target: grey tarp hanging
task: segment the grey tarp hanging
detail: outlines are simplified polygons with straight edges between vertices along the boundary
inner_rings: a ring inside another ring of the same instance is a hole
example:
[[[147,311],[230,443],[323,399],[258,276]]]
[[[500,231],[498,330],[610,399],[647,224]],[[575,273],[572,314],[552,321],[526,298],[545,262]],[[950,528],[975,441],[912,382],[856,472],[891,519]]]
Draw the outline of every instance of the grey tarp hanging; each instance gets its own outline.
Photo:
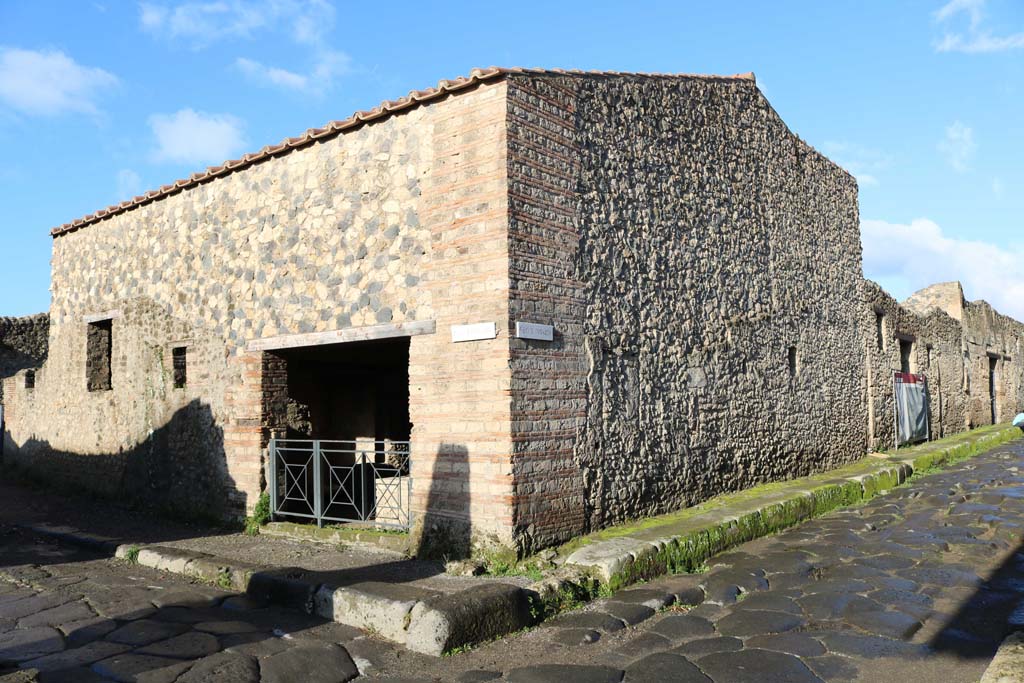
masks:
[[[896,446],[923,441],[929,438],[927,385],[925,376],[911,373],[895,372],[894,377],[894,385],[896,420]]]

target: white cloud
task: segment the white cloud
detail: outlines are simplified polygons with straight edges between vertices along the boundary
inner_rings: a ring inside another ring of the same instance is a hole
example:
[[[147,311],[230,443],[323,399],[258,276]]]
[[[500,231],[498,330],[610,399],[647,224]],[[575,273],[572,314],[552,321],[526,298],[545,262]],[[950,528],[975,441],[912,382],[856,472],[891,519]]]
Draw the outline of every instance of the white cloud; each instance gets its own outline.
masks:
[[[323,94],[332,87],[336,78],[350,71],[351,59],[346,53],[331,48],[326,38],[335,24],[335,8],[325,0],[192,0],[173,4],[143,3],[140,7],[140,24],[149,33],[171,41],[182,41],[197,49],[218,41],[230,39],[254,39],[261,33],[282,32],[308,54],[308,70],[286,69],[244,57],[236,59],[234,66],[254,83],[317,95]]]
[[[335,78],[347,72],[351,61],[349,57],[343,53],[334,51],[326,51],[321,53],[309,74],[302,74],[276,67],[268,66],[249,58],[238,58],[234,65],[254,83],[321,95],[332,86]]]
[[[140,194],[142,185],[141,179],[137,173],[130,169],[122,169],[118,171],[116,179],[117,187],[117,201],[122,201],[130,199]]]
[[[948,163],[958,172],[966,172],[969,168],[969,163],[976,149],[972,128],[959,121],[955,122],[946,128],[944,137],[937,145],[938,150],[945,156]]]
[[[937,52],[987,53],[1024,48],[1024,31],[1001,36],[994,35],[983,27],[985,0],[951,0],[935,13],[936,20],[944,24],[949,24],[961,15],[968,16],[968,25],[966,31],[949,31],[934,45]]]
[[[184,109],[172,114],[155,114],[148,120],[157,142],[157,148],[153,155],[154,161],[171,162],[199,165],[217,164],[235,156],[246,146],[242,131],[244,123],[236,117],[226,114],[208,114],[190,109]]]
[[[333,25],[335,12],[333,6],[325,0],[191,0],[177,3],[159,3],[145,2],[140,5],[140,23],[145,30],[156,36],[171,40],[182,40],[197,48],[222,40],[251,38],[259,31],[275,29],[283,24],[295,42],[310,45],[321,45],[324,34]]]
[[[865,275],[895,289],[902,289],[900,297],[937,282],[960,280],[969,299],[985,299],[1000,312],[1024,320],[1024,247],[1016,244],[1001,246],[979,241],[957,239],[946,236],[937,224],[927,219],[915,219],[909,224],[896,224],[878,220],[863,220],[861,226]]]
[[[100,96],[118,84],[118,80],[115,76],[100,68],[82,66],[59,50],[35,51],[16,48],[0,47],[0,101],[22,114],[52,116],[70,112],[94,114],[98,111],[96,103]]]
[[[892,157],[884,152],[854,143],[827,141],[822,147],[822,151],[830,158],[851,173],[862,187],[879,185],[878,173],[889,167],[892,162]]]

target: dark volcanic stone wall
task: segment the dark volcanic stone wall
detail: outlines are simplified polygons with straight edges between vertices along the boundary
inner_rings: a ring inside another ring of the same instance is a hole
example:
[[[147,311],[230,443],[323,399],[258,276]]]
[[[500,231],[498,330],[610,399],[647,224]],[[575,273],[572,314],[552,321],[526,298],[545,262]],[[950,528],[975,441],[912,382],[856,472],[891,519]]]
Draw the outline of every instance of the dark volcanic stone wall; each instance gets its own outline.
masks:
[[[856,183],[849,175],[792,135],[749,78],[610,78],[596,77],[513,77],[509,86],[511,316],[518,320],[552,320],[560,333],[551,346],[513,339],[513,410],[517,528],[527,545],[544,545],[583,531],[701,501],[720,493],[831,468],[860,456],[864,450],[863,359],[857,306],[861,269]],[[795,349],[795,374],[790,373],[791,348]]]
[[[0,404],[3,400],[3,379],[11,376],[22,369],[39,367],[47,356],[49,327],[49,315],[43,313],[24,317],[0,317]]]

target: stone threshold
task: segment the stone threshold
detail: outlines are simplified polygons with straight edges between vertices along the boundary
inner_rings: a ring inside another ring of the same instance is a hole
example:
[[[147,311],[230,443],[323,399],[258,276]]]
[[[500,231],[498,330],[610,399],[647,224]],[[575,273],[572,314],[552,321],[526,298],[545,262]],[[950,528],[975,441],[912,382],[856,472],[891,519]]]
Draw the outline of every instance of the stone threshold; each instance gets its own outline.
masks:
[[[905,482],[911,475],[973,456],[1021,436],[1021,429],[1001,425],[981,429],[880,457],[871,457],[831,472],[722,496],[699,506],[630,525],[607,529],[563,547],[558,567],[526,587],[483,578],[480,584],[457,592],[441,594],[400,584],[368,582],[339,587],[318,581],[315,573],[296,567],[266,567],[167,546],[134,544],[65,527],[34,524],[21,525],[30,531],[153,568],[172,572],[245,593],[248,601],[294,609],[375,633],[417,652],[438,656],[511,634],[600,597],[606,598],[629,585],[665,575],[698,571],[714,554],[840,508],[869,499]],[[694,605],[705,600],[698,577],[682,575],[671,590],[628,589],[602,602],[627,626],[654,616],[657,610],[673,604]]]
[[[387,550],[409,556],[410,546],[410,534],[403,532],[391,532],[355,526],[349,527],[318,527],[314,524],[303,524],[291,522],[275,521],[260,526],[260,535],[334,545],[343,544],[354,544]]]

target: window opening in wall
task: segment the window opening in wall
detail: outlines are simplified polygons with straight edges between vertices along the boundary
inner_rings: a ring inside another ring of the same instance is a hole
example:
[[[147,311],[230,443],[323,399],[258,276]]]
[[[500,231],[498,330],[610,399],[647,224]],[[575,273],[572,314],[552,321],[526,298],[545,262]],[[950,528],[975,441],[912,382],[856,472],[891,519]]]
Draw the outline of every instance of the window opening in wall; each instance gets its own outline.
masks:
[[[108,319],[89,323],[87,329],[87,356],[86,360],[87,382],[88,391],[103,391],[112,389],[111,373],[112,357],[112,320]]]
[[[186,347],[177,347],[172,349],[173,388],[185,388],[187,381],[187,351]]]
[[[24,388],[30,390],[35,388],[35,370],[29,368],[26,372],[24,380]]]
[[[912,362],[913,342],[901,339],[899,340],[900,352],[900,371],[903,373],[908,373],[912,372]]]
[[[876,325],[876,342],[878,350],[884,350],[884,316],[881,312],[875,311]]]
[[[791,378],[796,377],[798,370],[798,365],[797,346],[789,346],[787,353],[789,374]]]
[[[930,369],[932,364],[933,347],[929,344],[926,348],[926,369]]]

